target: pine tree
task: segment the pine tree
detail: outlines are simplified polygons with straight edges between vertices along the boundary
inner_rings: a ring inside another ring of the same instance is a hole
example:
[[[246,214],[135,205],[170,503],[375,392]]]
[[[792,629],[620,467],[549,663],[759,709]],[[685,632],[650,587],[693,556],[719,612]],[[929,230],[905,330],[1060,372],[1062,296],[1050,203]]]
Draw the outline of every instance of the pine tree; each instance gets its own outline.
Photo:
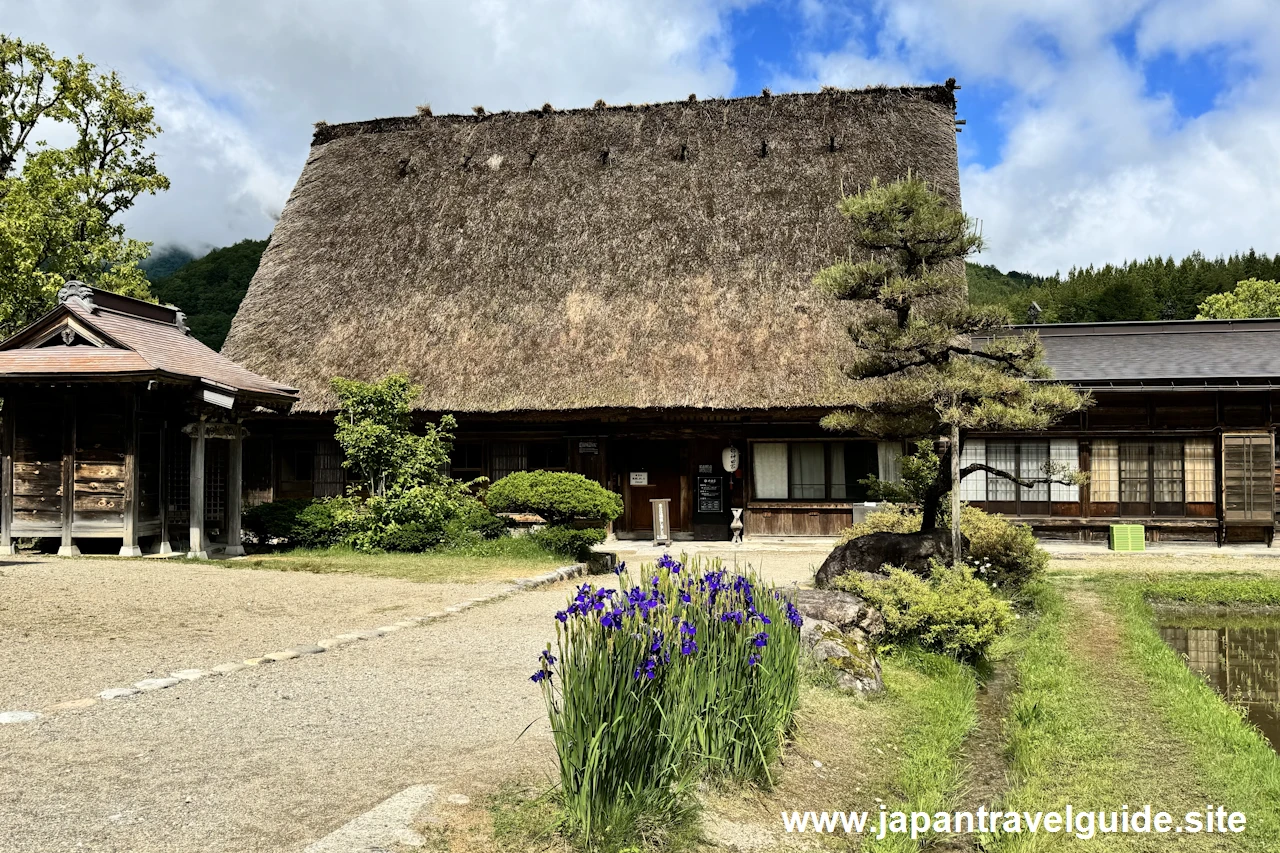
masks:
[[[859,353],[844,371],[852,380],[844,405],[821,421],[828,429],[886,438],[948,437],[939,476],[922,498],[922,532],[935,531],[945,494],[952,492],[952,507],[958,510],[958,491],[951,486],[968,473],[983,470],[1025,484],[1032,482],[984,465],[958,466],[963,433],[970,430],[1040,430],[1088,401],[1065,385],[1042,381],[1051,378],[1037,335],[1011,333],[1007,313],[1001,308],[968,305],[962,260],[982,247],[974,222],[930,189],[923,179],[909,176],[889,184],[874,183],[865,192],[842,199],[839,209],[852,225],[854,259],[840,261],[817,274],[815,284],[838,299],[859,304],[850,331]],[[953,511],[953,549],[959,555],[958,511]],[[1065,472],[1045,472],[1046,478],[1061,477]]]

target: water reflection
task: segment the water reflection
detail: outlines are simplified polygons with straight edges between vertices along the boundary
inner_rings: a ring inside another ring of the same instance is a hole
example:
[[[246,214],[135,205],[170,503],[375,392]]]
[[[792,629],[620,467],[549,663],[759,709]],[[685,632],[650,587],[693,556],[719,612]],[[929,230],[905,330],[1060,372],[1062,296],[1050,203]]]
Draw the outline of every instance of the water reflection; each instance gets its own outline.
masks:
[[[1187,658],[1189,667],[1203,676],[1223,696],[1246,709],[1250,720],[1265,734],[1274,749],[1280,750],[1280,615],[1241,616],[1229,614],[1192,616],[1158,611],[1159,631],[1165,643]]]

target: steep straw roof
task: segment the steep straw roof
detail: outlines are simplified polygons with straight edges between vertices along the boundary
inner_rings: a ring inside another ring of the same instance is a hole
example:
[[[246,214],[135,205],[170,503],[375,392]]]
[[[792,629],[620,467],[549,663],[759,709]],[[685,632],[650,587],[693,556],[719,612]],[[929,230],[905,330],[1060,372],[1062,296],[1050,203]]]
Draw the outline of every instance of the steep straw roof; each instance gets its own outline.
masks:
[[[418,407],[428,411],[480,412],[689,407],[725,409],[825,405],[838,399],[841,364],[849,346],[839,313],[810,287],[813,273],[846,251],[846,230],[835,206],[842,193],[915,172],[959,205],[953,93],[949,87],[935,86],[779,95],[577,110],[397,118],[316,128],[311,153],[225,343],[226,356],[303,392],[295,411],[332,409],[328,380],[334,376],[369,379],[402,370],[425,387]]]

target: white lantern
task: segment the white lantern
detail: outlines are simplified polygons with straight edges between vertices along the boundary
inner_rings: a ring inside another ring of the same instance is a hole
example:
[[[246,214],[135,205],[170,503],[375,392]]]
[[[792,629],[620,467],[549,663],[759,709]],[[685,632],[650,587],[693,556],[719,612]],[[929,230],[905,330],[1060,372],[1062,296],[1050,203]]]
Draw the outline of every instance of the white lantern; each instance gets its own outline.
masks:
[[[731,445],[722,451],[722,464],[725,471],[731,473],[735,472],[739,469],[741,460],[740,451],[735,447]]]

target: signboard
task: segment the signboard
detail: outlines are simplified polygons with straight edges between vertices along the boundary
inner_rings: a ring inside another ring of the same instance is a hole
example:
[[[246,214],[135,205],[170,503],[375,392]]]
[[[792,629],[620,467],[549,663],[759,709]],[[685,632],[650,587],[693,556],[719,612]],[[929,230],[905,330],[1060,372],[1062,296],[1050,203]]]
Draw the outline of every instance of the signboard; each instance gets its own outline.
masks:
[[[647,486],[649,485],[647,472],[630,472],[629,477],[629,485],[634,486]]]
[[[664,498],[660,499],[651,499],[651,503],[653,523],[653,544],[671,544],[671,536],[669,518],[670,499]]]
[[[702,513],[724,513],[723,488],[723,479],[718,476],[698,476],[697,481],[697,512]]]
[[[599,451],[597,440],[579,440],[578,445],[578,453],[581,455],[597,455]]]
[[[698,467],[698,474],[710,474],[714,473],[714,465],[706,464],[700,464]]]

